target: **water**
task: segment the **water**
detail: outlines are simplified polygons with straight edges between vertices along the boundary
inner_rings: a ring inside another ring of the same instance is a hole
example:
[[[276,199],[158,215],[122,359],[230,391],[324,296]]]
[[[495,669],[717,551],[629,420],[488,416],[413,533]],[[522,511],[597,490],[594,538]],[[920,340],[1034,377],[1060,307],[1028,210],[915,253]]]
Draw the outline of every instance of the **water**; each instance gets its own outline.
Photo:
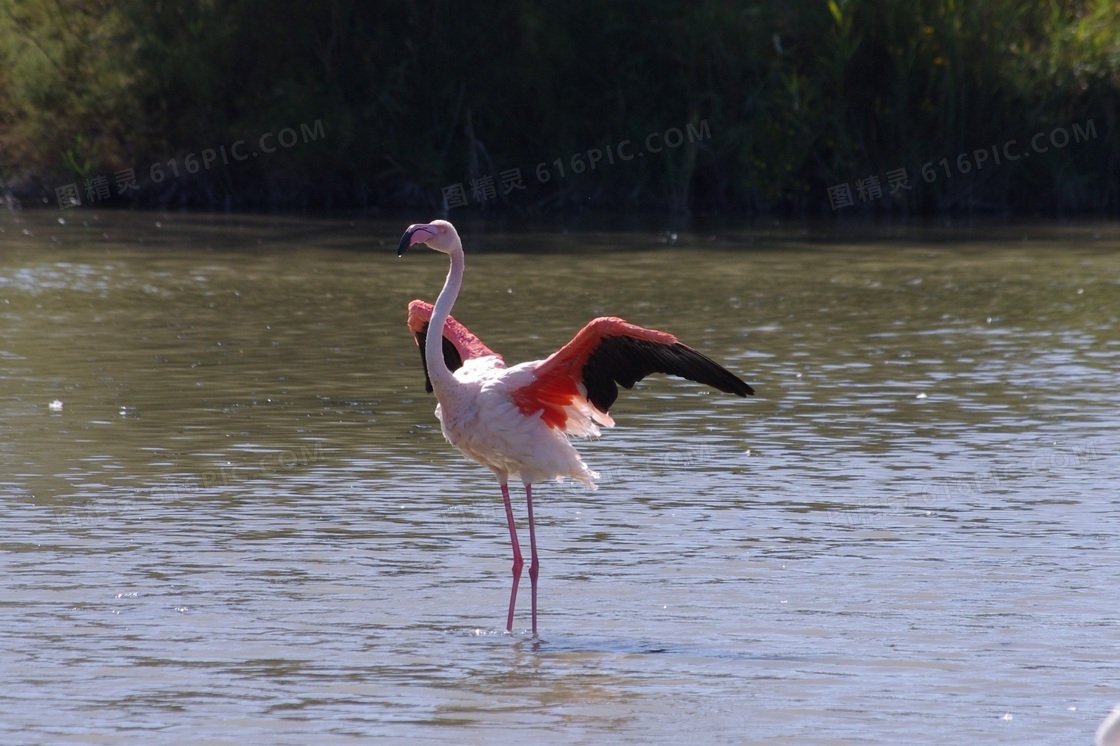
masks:
[[[7,743],[498,743],[1081,744],[1120,696],[1120,625],[1116,613],[1120,230],[1114,225],[1021,225],[946,227],[711,227],[674,235],[632,224],[628,230],[464,226],[469,273],[456,315],[512,362],[546,356],[592,316],[609,313],[673,333],[740,373],[759,393],[747,401],[674,380],[650,378],[612,409],[619,426],[580,450],[603,477],[600,490],[541,484],[536,508],[542,556],[540,640],[529,635],[527,578],[512,636],[503,633],[511,558],[496,484],[442,441],[403,314],[411,297],[435,298],[447,268],[443,257],[419,250],[397,260],[395,243],[410,218],[384,222],[99,213],[74,209],[0,217],[2,579],[0,590],[0,741]]]

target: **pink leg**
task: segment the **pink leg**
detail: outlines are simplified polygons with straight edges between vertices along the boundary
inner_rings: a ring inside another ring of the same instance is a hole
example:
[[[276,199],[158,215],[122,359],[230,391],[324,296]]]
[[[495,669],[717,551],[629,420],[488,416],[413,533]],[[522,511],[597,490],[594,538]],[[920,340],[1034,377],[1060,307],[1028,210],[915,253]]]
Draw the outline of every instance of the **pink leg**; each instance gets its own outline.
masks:
[[[525,484],[526,493],[527,511],[530,538],[531,560],[528,573],[531,581],[532,634],[537,636],[537,582],[539,571],[539,562],[535,537],[535,529],[531,490],[531,484]]]
[[[518,588],[523,562],[516,531],[510,495],[506,481],[501,481],[501,488],[513,551],[513,560],[512,573],[513,577],[507,621],[507,632],[512,632],[513,619]],[[535,631],[535,614],[534,616],[534,633]],[[535,580],[533,585],[535,590]]]

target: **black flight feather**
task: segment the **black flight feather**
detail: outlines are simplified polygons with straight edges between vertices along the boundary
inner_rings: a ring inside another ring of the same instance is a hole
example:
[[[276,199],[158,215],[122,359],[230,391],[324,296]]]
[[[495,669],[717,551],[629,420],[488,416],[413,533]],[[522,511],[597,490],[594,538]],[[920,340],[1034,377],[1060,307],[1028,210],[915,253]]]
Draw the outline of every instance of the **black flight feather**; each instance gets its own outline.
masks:
[[[418,345],[425,377],[425,391],[432,394],[433,389],[427,369],[425,345],[429,322],[425,322],[420,331],[414,334]],[[458,350],[450,340],[445,336],[442,341],[444,360],[449,370],[454,371],[460,368],[463,362]]]
[[[723,392],[744,396],[754,394],[753,388],[703,354],[681,343],[669,345],[621,335],[604,337],[583,366],[583,381],[588,393],[588,400],[602,412],[607,412],[618,396],[618,384],[629,390],[639,381],[651,373],[661,373],[674,375],[713,387]]]

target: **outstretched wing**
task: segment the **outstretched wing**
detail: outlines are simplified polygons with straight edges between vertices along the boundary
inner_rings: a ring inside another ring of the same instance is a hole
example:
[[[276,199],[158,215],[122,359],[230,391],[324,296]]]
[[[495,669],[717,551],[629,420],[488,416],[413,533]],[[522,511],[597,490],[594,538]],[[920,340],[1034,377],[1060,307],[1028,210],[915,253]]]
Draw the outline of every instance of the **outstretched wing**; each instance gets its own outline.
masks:
[[[564,430],[569,414],[568,407],[582,398],[605,416],[617,398],[619,385],[629,389],[651,373],[671,374],[711,386],[717,390],[742,396],[753,395],[754,391],[748,384],[703,354],[681,343],[671,334],[637,326],[613,317],[602,317],[593,320],[576,334],[572,340],[537,367],[535,381],[514,393],[515,402],[524,413],[542,411],[545,423]]]
[[[466,360],[491,356],[501,360],[502,356],[491,350],[464,326],[450,315],[445,323],[442,344],[445,365],[452,371],[458,370]],[[430,394],[433,390],[427,367],[425,344],[433,308],[431,304],[417,299],[410,302],[408,308],[408,327],[413,334],[419,349],[425,377],[425,390]]]

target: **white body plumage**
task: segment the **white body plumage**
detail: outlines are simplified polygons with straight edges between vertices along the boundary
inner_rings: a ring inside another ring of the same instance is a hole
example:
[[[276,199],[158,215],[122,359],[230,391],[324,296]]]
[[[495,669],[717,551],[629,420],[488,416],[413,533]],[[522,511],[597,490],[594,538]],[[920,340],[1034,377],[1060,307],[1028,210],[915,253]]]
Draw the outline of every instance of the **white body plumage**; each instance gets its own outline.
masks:
[[[513,392],[529,385],[536,380],[535,370],[541,361],[528,362],[508,369],[500,358],[492,356],[467,361],[453,374],[459,385],[439,398],[436,413],[446,439],[470,458],[494,471],[500,480],[519,479],[527,484],[554,479],[572,478],[593,489],[598,475],[587,467],[567,436],[595,437],[600,434],[598,425],[614,426],[609,417],[595,411],[585,401],[566,406],[568,417],[564,430],[550,427],[538,413],[526,415],[515,402]]]

